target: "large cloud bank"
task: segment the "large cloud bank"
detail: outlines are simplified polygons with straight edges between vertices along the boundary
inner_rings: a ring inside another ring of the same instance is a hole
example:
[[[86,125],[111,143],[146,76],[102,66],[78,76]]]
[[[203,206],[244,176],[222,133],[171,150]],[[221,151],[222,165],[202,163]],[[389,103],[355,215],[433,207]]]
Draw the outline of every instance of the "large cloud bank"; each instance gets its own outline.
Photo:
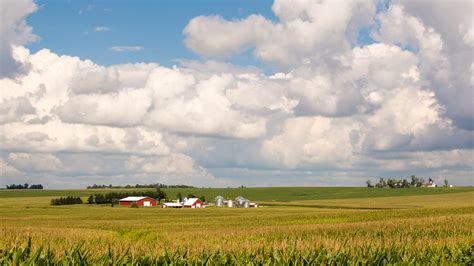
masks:
[[[444,1],[430,2],[430,13],[423,1],[392,1],[388,7],[377,1],[276,1],[272,8],[278,20],[274,22],[258,14],[239,20],[227,20],[218,16],[202,16],[192,19],[183,31],[187,48],[204,57],[204,61],[190,61],[171,68],[144,63],[103,66],[72,56],[60,56],[46,48],[33,54],[21,45],[36,38],[23,19],[38,8],[31,2],[2,4],[2,14],[10,14],[2,25],[0,118],[1,128],[1,183],[33,182],[56,186],[82,186],[94,183],[185,183],[201,186],[254,185],[362,185],[365,179],[381,176],[419,174],[440,180],[446,177],[456,184],[471,184],[474,165],[474,128],[473,89],[474,83],[472,1],[457,1],[454,5]],[[255,67],[237,66],[221,61],[251,49],[256,59],[279,69],[274,74],[267,74]],[[358,42],[362,30],[368,31],[373,42]]]

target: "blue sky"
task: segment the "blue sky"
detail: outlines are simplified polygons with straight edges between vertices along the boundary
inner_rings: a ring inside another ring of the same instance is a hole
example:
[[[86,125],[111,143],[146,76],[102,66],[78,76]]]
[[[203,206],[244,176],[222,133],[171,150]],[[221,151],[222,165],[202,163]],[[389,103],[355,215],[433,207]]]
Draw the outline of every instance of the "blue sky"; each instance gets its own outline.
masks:
[[[182,59],[200,59],[188,49],[183,44],[184,37],[182,32],[190,19],[202,15],[218,15],[231,20],[244,18],[251,14],[261,14],[270,19],[275,19],[271,9],[272,1],[268,0],[255,1],[247,0],[230,1],[210,0],[199,1],[179,0],[150,1],[140,0],[131,2],[123,0],[113,1],[53,1],[41,0],[36,2],[40,8],[37,12],[29,16],[27,22],[34,27],[34,33],[40,37],[39,41],[30,43],[27,47],[34,52],[44,48],[50,49],[59,54],[75,55],[83,59],[89,59],[99,64],[106,65],[122,63],[147,62],[154,62],[167,66],[176,64],[175,60]],[[144,49],[137,52],[115,52],[109,48],[114,46],[140,46]],[[237,64],[259,64],[248,54],[233,58],[233,62]],[[97,32],[95,27],[107,27],[105,31]]]

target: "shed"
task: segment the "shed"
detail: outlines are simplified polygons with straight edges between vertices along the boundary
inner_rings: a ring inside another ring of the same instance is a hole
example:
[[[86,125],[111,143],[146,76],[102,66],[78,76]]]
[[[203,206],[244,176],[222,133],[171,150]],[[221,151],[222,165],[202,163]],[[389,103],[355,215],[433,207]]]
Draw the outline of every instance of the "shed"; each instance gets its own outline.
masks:
[[[183,205],[184,208],[203,208],[203,202],[198,198],[190,198],[186,200]]]
[[[164,203],[160,206],[163,208],[183,208],[183,205],[181,203],[171,202],[168,202]]]
[[[131,196],[129,197],[124,198],[120,200],[119,201],[119,206],[130,206],[134,203],[138,204],[136,205],[139,206],[145,206],[143,207],[156,206],[157,204],[157,200],[154,199],[149,197]]]

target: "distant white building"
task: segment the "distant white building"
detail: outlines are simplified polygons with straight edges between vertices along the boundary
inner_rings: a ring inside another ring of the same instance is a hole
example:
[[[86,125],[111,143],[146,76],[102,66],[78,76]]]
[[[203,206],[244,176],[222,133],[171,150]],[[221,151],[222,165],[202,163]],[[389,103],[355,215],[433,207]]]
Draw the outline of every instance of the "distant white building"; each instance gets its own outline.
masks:
[[[163,208],[183,208],[183,205],[181,203],[171,202],[168,202],[164,203],[160,206]]]
[[[427,185],[427,187],[437,187],[437,184],[432,180],[430,180]]]

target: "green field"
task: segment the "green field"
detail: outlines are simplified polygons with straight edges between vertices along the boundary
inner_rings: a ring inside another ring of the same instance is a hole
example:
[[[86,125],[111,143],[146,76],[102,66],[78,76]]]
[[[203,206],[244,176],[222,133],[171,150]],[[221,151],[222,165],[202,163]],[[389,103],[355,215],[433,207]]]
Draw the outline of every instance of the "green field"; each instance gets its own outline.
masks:
[[[259,201],[290,201],[303,200],[336,199],[366,198],[381,197],[423,195],[431,195],[474,191],[472,187],[435,188],[437,189],[425,188],[395,189],[381,189],[361,187],[285,187],[260,188],[181,188],[163,189],[170,199],[174,199],[179,192],[185,196],[190,193],[199,196],[203,195],[209,200],[213,200],[218,194],[227,198],[233,198],[240,196]],[[102,193],[122,191],[126,192],[155,190],[152,188],[143,188],[141,189],[92,189],[70,190],[0,190],[0,198],[21,197],[43,197],[76,196],[85,197],[95,193]]]
[[[259,264],[350,264],[361,263],[378,264],[382,263],[455,264],[473,264],[473,241],[474,187],[456,187],[452,188],[372,189],[364,188],[273,188],[215,189],[164,189],[170,198],[174,198],[177,193],[203,195],[210,199],[217,195],[231,198],[240,195],[264,204],[263,208],[237,209],[210,207],[203,209],[171,209],[114,207],[103,205],[83,205],[49,206],[51,197],[68,196],[80,196],[85,198],[92,193],[104,193],[112,190],[78,190],[0,191],[0,263],[53,261],[57,263],[76,264],[80,262],[106,264],[160,264],[164,263],[187,264],[246,264],[251,262]],[[31,251],[23,249],[31,238]]]

